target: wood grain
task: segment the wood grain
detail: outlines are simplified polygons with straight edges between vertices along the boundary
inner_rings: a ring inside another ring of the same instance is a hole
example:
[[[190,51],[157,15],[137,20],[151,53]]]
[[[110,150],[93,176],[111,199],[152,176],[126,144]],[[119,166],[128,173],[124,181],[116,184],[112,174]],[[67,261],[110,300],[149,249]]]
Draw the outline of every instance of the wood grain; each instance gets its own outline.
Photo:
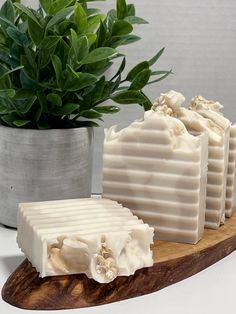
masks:
[[[200,241],[197,245],[184,244],[160,241],[155,242],[153,249],[155,263],[153,267],[142,269],[136,272],[133,276],[127,277],[119,277],[109,284],[100,284],[88,278],[84,275],[74,275],[53,277],[39,278],[38,274],[27,259],[24,261],[9,278],[5,284],[2,291],[2,298],[7,302],[17,307],[34,310],[47,310],[79,308],[105,304],[150,293],[161,289],[193,275],[211,265],[224,257],[236,249],[236,213],[234,216],[226,221],[225,225],[218,230],[205,230],[204,239]]]

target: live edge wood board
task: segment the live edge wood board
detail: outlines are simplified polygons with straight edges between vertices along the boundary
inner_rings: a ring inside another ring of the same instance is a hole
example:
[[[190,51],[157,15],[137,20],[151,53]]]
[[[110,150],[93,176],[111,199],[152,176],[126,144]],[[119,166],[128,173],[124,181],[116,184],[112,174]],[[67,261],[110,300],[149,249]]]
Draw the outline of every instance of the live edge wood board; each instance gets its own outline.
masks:
[[[40,278],[37,273],[28,260],[24,261],[9,278],[5,284],[2,291],[2,296],[5,301],[17,307],[26,309],[39,310],[72,309],[100,305],[135,297],[156,291],[189,277],[206,268],[224,257],[236,249],[236,213],[218,230],[205,230],[204,239],[195,245],[158,241],[154,243],[153,250],[155,263],[153,267],[139,270],[133,276],[127,277],[119,277],[109,284],[100,284],[88,278],[84,275],[76,275]]]

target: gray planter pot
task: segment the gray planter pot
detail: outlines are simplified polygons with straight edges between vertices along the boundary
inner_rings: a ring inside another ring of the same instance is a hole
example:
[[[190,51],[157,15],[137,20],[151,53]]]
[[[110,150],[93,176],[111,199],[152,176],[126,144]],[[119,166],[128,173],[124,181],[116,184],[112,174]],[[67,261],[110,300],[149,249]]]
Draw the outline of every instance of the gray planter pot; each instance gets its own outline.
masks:
[[[0,126],[0,223],[16,228],[16,214],[19,202],[25,202],[64,199],[75,198],[90,197],[91,193],[92,155],[93,130],[90,128],[68,129],[36,130],[20,129]]]

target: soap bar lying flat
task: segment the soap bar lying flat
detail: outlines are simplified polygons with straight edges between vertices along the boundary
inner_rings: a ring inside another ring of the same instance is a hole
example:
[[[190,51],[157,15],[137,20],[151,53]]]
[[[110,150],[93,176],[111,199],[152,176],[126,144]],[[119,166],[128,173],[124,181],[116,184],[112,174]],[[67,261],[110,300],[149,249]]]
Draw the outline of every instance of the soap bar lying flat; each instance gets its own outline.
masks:
[[[126,128],[117,133],[114,127],[106,131],[104,146],[103,167],[103,196],[120,202],[131,209],[136,215],[155,228],[156,239],[179,242],[196,243],[201,239],[204,230],[205,214],[206,180],[208,151],[207,146],[208,139],[206,133],[198,137],[190,135],[181,121],[170,116],[164,111],[156,111],[150,110],[145,113],[144,120],[136,121]]]
[[[228,146],[229,136],[228,134],[229,128],[227,128],[227,134],[224,128],[220,126],[213,121],[202,116],[197,112],[188,109],[181,106],[186,98],[182,94],[174,91],[170,91],[167,93],[163,94],[155,100],[154,107],[163,106],[168,106],[169,114],[176,117],[183,122],[189,133],[196,135],[206,132],[208,135],[208,162],[207,183],[206,206],[205,227],[215,229],[219,228],[220,224],[224,223],[225,219],[226,183],[226,174],[228,163]]]
[[[131,213],[129,209],[124,207],[116,202],[106,199],[79,199],[75,200],[71,200],[44,202],[27,203],[19,204],[17,241],[19,246],[32,264],[40,274],[40,277],[70,274],[84,273],[89,277],[101,283],[106,283],[111,281],[118,276],[128,276],[133,274],[138,269],[153,266],[153,260],[150,245],[153,241],[154,230]]]

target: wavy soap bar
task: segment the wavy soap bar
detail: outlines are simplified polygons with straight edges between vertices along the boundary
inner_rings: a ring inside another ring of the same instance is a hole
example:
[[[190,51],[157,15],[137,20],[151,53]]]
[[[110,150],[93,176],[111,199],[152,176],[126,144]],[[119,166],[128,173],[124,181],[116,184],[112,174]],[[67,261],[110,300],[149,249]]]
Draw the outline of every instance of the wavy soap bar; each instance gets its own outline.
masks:
[[[236,150],[236,126],[231,124],[229,120],[222,115],[220,111],[223,107],[219,102],[212,101],[206,99],[201,96],[196,96],[191,102],[189,108],[197,112],[207,119],[209,119],[215,123],[221,128],[225,130],[226,134],[226,142],[228,150],[227,151],[228,155],[226,157],[227,162],[226,163],[226,169],[224,178],[226,179],[226,192],[225,209],[225,213],[226,217],[231,217],[232,214],[235,207],[235,197],[233,192],[236,188],[235,175]]]
[[[236,188],[236,168],[235,170],[236,164],[236,125],[232,125],[230,129],[229,151],[229,158],[227,176],[226,197],[226,210],[225,208],[226,217],[230,218],[235,210],[236,202],[236,196],[235,192]]]
[[[182,94],[174,91],[169,91],[168,93],[164,94],[157,98],[154,104],[154,107],[163,106],[167,106],[171,115],[176,117],[183,122],[190,134],[197,135],[207,132],[208,136],[208,162],[207,183],[205,227],[215,229],[219,228],[220,225],[224,223],[225,219],[226,186],[226,178],[228,163],[229,128],[229,122],[222,126],[209,119],[205,118],[196,111],[190,110],[181,106],[185,99]]]
[[[146,112],[143,120],[133,122],[130,126],[118,132],[113,127],[106,131],[104,146],[103,167],[103,195],[108,198],[116,200],[128,207],[139,217],[154,227],[157,239],[190,243],[195,243],[199,241],[203,234],[205,219],[206,181],[208,151],[207,146],[208,139],[206,134],[195,136],[189,134],[182,122],[168,114],[168,108],[163,108],[163,112],[151,110]]]
[[[154,230],[131,213],[131,211],[114,201],[106,199],[78,199],[76,200],[69,200],[45,202],[25,203],[19,205],[17,241],[19,246],[29,260],[39,273],[41,277],[50,276],[85,273],[89,277],[101,283],[106,283],[112,281],[118,276],[128,276],[133,274],[138,269],[145,267],[149,267],[153,265],[152,253],[150,247],[153,241]]]

